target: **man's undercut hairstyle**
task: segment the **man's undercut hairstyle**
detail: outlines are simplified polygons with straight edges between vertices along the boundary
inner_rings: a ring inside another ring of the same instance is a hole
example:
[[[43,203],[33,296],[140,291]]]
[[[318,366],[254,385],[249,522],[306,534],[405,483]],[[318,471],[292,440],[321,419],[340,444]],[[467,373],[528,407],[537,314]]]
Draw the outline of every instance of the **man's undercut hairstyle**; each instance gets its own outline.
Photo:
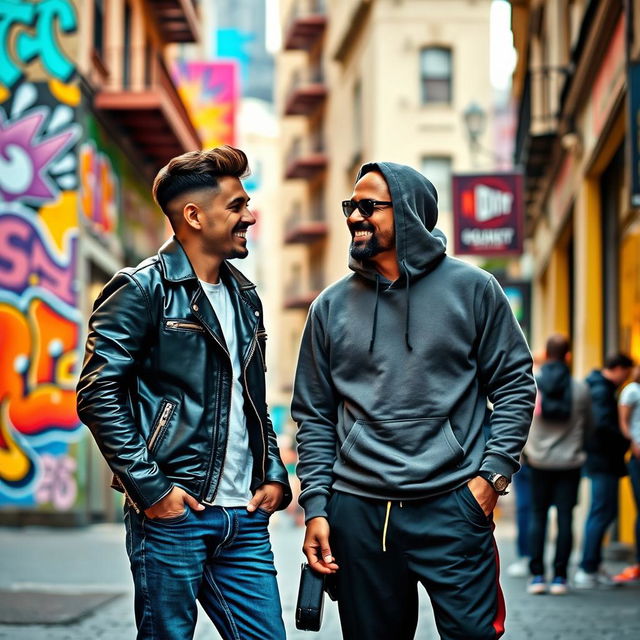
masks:
[[[624,353],[617,353],[609,356],[605,361],[604,368],[609,370],[614,369],[618,367],[627,368],[631,368],[634,364],[633,360]]]
[[[553,360],[564,361],[570,349],[569,341],[564,335],[558,334],[554,334],[548,338],[546,345],[546,353],[548,359]]]
[[[243,151],[227,145],[211,149],[188,152],[174,158],[159,171],[154,181],[152,191],[154,199],[165,214],[169,215],[168,206],[173,199],[187,192],[204,189],[219,189],[218,180],[223,177],[243,178],[249,174],[248,159]]]

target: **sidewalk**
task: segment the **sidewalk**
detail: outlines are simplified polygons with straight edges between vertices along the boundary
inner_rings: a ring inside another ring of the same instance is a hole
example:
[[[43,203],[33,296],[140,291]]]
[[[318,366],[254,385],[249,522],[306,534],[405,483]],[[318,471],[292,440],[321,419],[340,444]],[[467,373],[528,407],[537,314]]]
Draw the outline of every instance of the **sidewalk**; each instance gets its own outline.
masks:
[[[0,640],[129,640],[135,637],[129,568],[124,547],[124,531],[122,526],[109,524],[80,529],[25,528],[21,529],[0,528],[0,589],[26,589],[53,593],[122,594],[114,600],[97,608],[83,619],[69,625],[0,625]],[[525,590],[526,580],[505,577],[502,582],[507,602],[507,633],[502,637],[506,640],[608,640],[635,640],[640,637],[640,586],[575,592],[563,597],[527,595]],[[273,541],[289,640],[338,640],[340,636],[336,605],[327,599],[322,633],[314,634],[295,630],[293,618],[301,558],[302,531],[294,527],[284,513],[272,525]],[[497,531],[503,566],[507,566],[513,558],[512,530],[508,522],[498,524]],[[420,624],[416,638],[433,640],[438,639],[427,599],[422,597]],[[219,637],[206,617],[201,615],[195,640],[211,640]]]

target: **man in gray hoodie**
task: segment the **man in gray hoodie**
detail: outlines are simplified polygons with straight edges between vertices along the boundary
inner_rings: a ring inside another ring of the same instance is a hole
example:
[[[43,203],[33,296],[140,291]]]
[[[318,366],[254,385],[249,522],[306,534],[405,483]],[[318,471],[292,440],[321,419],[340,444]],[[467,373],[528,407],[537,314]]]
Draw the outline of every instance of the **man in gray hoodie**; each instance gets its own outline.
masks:
[[[311,306],[303,337],[295,381],[292,415],[298,424],[300,501],[305,510],[307,528],[303,550],[312,568],[334,579],[344,638],[413,639],[417,622],[417,583],[422,583],[431,598],[441,639],[490,640],[504,633],[505,606],[498,580],[498,561],[493,534],[492,513],[499,494],[505,492],[527,436],[535,400],[531,355],[501,287],[490,274],[446,255],[444,235],[434,229],[437,218],[437,194],[432,184],[413,168],[392,163],[368,163],[361,168],[351,199],[342,204],[352,238],[349,267],[354,272],[326,289]],[[487,401],[492,401],[491,434],[486,440],[482,427]]]

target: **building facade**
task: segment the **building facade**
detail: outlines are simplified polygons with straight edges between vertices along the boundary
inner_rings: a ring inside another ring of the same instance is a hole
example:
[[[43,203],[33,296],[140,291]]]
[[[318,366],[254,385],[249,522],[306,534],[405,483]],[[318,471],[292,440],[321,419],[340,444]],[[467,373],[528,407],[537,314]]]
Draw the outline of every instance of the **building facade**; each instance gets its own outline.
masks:
[[[489,76],[490,0],[304,0],[281,0],[282,50],[277,60],[276,100],[282,119],[283,168],[281,205],[283,214],[282,237],[283,308],[281,313],[280,388],[285,392],[291,389],[299,342],[308,307],[321,289],[346,274],[350,239],[339,203],[351,194],[356,174],[361,164],[374,159],[405,163],[423,171],[439,189],[440,227],[448,237],[452,232],[450,173],[493,168],[492,155],[472,152],[462,114],[473,102],[482,108],[489,120],[478,141],[483,148],[491,148],[492,93]]]
[[[514,76],[514,93],[519,104],[516,159],[525,172],[526,226],[535,269],[533,279],[533,348],[542,349],[547,336],[558,331],[571,337],[574,375],[583,376],[592,368],[601,367],[607,353],[623,350],[640,362],[640,209],[631,205],[630,178],[627,64],[640,58],[640,9],[636,3],[619,0],[512,0],[512,25],[518,60]],[[623,500],[620,516],[620,533],[622,540],[631,540],[634,510],[628,487],[623,484]]]
[[[75,410],[75,386],[82,361],[87,318],[98,291],[115,270],[154,252],[167,235],[166,221],[149,196],[154,173],[171,157],[201,145],[174,84],[164,55],[167,44],[198,41],[196,6],[192,0],[95,0],[35,0],[18,3],[3,3],[0,12],[2,29],[0,95],[0,404],[0,515],[4,522],[84,522],[115,515],[117,502],[108,486],[108,470]]]

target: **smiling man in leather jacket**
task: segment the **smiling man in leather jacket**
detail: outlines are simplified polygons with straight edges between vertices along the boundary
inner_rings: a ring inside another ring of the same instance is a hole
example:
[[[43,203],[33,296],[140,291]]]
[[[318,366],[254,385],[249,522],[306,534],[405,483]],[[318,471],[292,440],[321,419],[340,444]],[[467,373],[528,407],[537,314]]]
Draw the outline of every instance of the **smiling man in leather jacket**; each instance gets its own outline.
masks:
[[[78,412],[83,422],[88,425],[114,474],[114,486],[126,494],[125,517],[127,545],[135,586],[135,608],[138,638],[186,639],[194,635],[197,599],[224,638],[280,639],[285,637],[268,529],[269,514],[288,505],[291,495],[265,401],[265,335],[261,303],[254,286],[226,260],[247,256],[246,232],[256,221],[247,207],[249,199],[240,180],[249,170],[244,152],[227,146],[205,151],[190,152],[173,159],[157,175],[153,189],[155,200],[168,217],[175,234],[152,258],[117,273],[97,298],[90,321],[84,365],[78,386]]]

